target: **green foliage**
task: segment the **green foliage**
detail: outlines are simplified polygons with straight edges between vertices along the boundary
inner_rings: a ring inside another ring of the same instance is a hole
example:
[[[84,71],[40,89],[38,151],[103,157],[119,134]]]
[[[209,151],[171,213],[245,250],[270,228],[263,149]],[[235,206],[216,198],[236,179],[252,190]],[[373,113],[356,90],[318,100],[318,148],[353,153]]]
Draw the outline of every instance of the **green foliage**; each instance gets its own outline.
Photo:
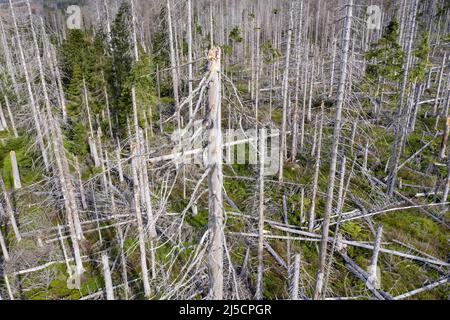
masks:
[[[233,50],[231,46],[226,44],[224,44],[221,46],[222,54],[225,55],[231,55],[233,52]]]
[[[230,31],[229,38],[230,40],[237,43],[241,43],[243,40],[242,36],[241,35],[241,31],[239,27],[237,26],[236,26]]]
[[[208,212],[205,210],[200,210],[197,215],[187,215],[186,218],[186,222],[190,225],[197,229],[203,229],[208,223]]]
[[[399,33],[398,28],[398,22],[394,17],[387,27],[385,32],[379,40],[371,45],[371,49],[366,54],[366,58],[369,62],[366,71],[368,78],[372,80],[377,80],[381,77],[391,81],[400,81],[402,74],[402,68],[404,60],[404,53],[398,42]]]
[[[419,82],[424,78],[427,72],[431,66],[431,64],[428,58],[428,55],[430,51],[430,47],[428,34],[425,32],[423,32],[420,37],[418,47],[414,51],[414,56],[416,59],[415,63],[411,67],[409,75],[409,82],[417,80]]]
[[[380,219],[385,227],[386,232],[400,233],[410,238],[420,242],[422,246],[427,243],[432,244],[434,247],[439,248],[444,252],[447,245],[446,233],[444,229],[435,222],[422,214],[416,213],[412,210],[407,211],[400,211],[386,215],[381,216]]]
[[[360,235],[363,230],[359,223],[357,222],[352,221],[348,221],[348,222],[343,223],[341,227],[341,232],[348,237],[352,239],[357,239]]]
[[[66,138],[65,145],[69,151],[78,156],[82,157],[87,154],[87,137],[88,127],[86,102],[84,97],[83,80],[85,81],[88,94],[88,101],[91,114],[91,120],[94,121],[96,115],[100,113],[104,107],[101,95],[92,93],[102,92],[105,85],[104,73],[106,72],[109,59],[105,56],[103,44],[103,35],[99,32],[95,38],[90,37],[87,33],[81,30],[70,30],[67,39],[61,47],[64,73],[66,76],[64,80],[65,89],[66,93],[68,118],[67,123],[63,129]]]
[[[117,94],[121,93],[129,75],[132,67],[133,59],[132,53],[133,51],[131,46],[132,42],[130,30],[131,18],[131,7],[129,3],[124,1],[121,5],[112,27],[112,37],[113,59],[114,66],[113,79],[113,87],[116,93],[116,99],[119,100]]]
[[[134,86],[136,94],[136,101],[138,108],[138,118],[141,126],[144,127],[145,116],[148,117],[151,115],[156,114],[155,110],[151,110],[156,106],[157,100],[155,89],[153,75],[155,73],[151,56],[147,55],[142,48],[139,49],[140,59],[137,63],[133,64],[130,74],[125,80],[122,90],[119,105],[119,112],[118,116],[119,120],[119,124],[122,129],[125,127],[126,119],[126,114],[132,114],[132,107],[131,90]],[[144,116],[144,110],[146,114]]]
[[[118,118],[118,126],[121,132],[125,134],[126,132],[126,118],[131,106],[131,101],[129,83],[130,72],[131,72],[133,63],[132,48],[132,42],[131,33],[129,32],[131,23],[131,5],[127,2],[122,2],[115,20],[112,26],[111,34],[112,38],[112,56],[114,67],[110,81],[113,91],[113,99],[114,107],[113,112]]]
[[[263,61],[267,64],[273,63],[282,57],[282,55],[280,51],[274,47],[271,41],[267,41],[261,45],[261,49],[263,54]]]
[[[35,165],[35,160],[39,157],[32,148],[33,142],[29,136],[21,136],[18,138],[10,137],[6,140],[4,145],[0,145],[0,167],[5,184],[7,188],[12,188],[13,184],[12,167],[10,157],[10,151],[15,151],[22,184],[30,184],[40,179],[42,175],[42,171]]]
[[[88,151],[87,136],[88,138],[87,130],[84,124],[80,121],[73,123],[73,127],[66,129],[66,138],[65,145],[66,149],[75,155],[82,157],[87,156],[89,149]]]

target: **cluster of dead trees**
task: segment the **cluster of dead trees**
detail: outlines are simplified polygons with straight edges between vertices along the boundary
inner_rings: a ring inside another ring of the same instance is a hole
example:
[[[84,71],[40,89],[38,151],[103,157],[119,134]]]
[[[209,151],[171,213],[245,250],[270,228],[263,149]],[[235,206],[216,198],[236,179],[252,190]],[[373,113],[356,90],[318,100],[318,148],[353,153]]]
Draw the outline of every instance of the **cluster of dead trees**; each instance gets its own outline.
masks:
[[[341,0],[333,3],[323,0],[263,1],[169,0],[159,1],[125,0],[90,1],[82,8],[83,30],[89,38],[100,34],[108,71],[118,74],[117,41],[112,36],[116,17],[127,20],[127,58],[135,69],[151,57],[154,64],[141,78],[150,79],[157,96],[149,102],[136,79],[128,83],[130,98],[125,130],[119,132],[114,100],[122,93],[109,94],[116,78],[104,76],[96,91],[88,83],[82,69],[79,96],[82,122],[86,123],[87,154],[80,158],[67,149],[68,132],[76,129],[71,120],[70,84],[60,50],[69,35],[63,10],[46,9],[38,13],[31,8],[39,1],[11,1],[0,6],[0,138],[2,142],[0,185],[0,299],[67,298],[90,299],[262,299],[271,297],[265,286],[275,269],[283,295],[276,298],[305,299],[404,299],[445,285],[449,265],[440,247],[431,253],[393,237],[393,232],[378,217],[413,211],[448,234],[450,163],[448,140],[450,129],[450,13],[444,1],[380,1],[379,28],[367,28],[370,1]],[[392,262],[382,258],[409,260],[422,267],[426,281],[406,292],[383,286],[383,267]],[[379,73],[375,80],[367,76],[368,65],[386,62],[384,55],[366,58],[374,43],[391,40],[402,59],[389,59],[398,74]],[[335,284],[337,272],[346,272],[366,286],[361,291],[344,288],[346,295]],[[274,176],[267,174],[270,139],[280,139],[277,153],[278,173]],[[225,129],[255,130],[257,139],[247,138],[229,143],[224,135]],[[232,148],[244,149],[245,158],[256,157],[257,165],[227,161]],[[364,224],[365,240],[353,238],[345,229],[350,222]],[[69,292],[53,292],[51,282],[62,277]],[[365,267],[352,255],[356,249],[364,251],[369,263]],[[185,160],[202,153],[201,164]],[[416,178],[403,182],[405,170]],[[101,278],[94,289],[85,283]],[[92,102],[92,95],[102,96],[102,103]],[[398,19],[399,34],[391,30]],[[267,136],[269,130],[279,130],[280,134]],[[21,140],[28,141],[19,149],[15,147]],[[418,43],[424,33],[429,42]],[[314,253],[304,255],[303,245]],[[419,135],[419,145],[412,145]]]

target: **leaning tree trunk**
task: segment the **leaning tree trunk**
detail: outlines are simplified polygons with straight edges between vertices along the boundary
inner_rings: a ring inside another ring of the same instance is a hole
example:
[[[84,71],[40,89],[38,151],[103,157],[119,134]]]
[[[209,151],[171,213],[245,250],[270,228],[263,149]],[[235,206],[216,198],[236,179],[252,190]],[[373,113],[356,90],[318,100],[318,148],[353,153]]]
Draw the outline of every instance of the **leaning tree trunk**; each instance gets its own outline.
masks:
[[[105,285],[106,292],[106,296],[107,300],[115,300],[114,295],[113,286],[110,267],[109,264],[109,258],[107,253],[103,252],[101,255],[103,273]]]
[[[334,190],[339,142],[341,130],[342,112],[344,101],[347,78],[347,72],[349,49],[353,10],[353,0],[348,0],[346,8],[346,14],[342,36],[342,59],[340,69],[340,78],[337,96],[335,121],[331,153],[331,157],[328,182],[326,203],[323,221],[322,234],[319,254],[317,275],[316,276],[316,283],[314,295],[314,299],[321,299],[322,295],[323,284],[327,250],[329,227],[334,195]]]
[[[293,24],[293,13],[291,7],[290,13],[290,17],[289,28],[287,37],[287,41],[286,56],[284,73],[283,82],[283,113],[282,118],[281,141],[281,146],[279,156],[279,181],[283,181],[283,167],[286,148],[286,133],[287,111],[288,103],[289,75],[290,55],[291,47],[291,43]]]
[[[1,230],[0,231],[0,247],[2,251],[4,261],[9,262],[10,260],[10,258],[8,250]],[[3,215],[5,214],[1,203],[0,204],[0,214]]]
[[[405,130],[401,126],[404,121],[406,108],[402,107],[407,93],[407,85],[409,74],[409,69],[412,56],[412,48],[414,37],[414,32],[415,20],[417,11],[418,1],[414,0],[412,5],[413,9],[410,21],[409,22],[409,37],[406,50],[407,54],[403,68],[404,70],[398,110],[398,116],[394,126],[395,133],[394,134],[394,141],[392,151],[392,155],[389,167],[390,167],[390,171],[387,184],[387,194],[390,198],[394,192],[398,170],[398,165],[400,160],[401,150],[402,149],[405,137]]]
[[[313,231],[315,220],[315,214],[316,200],[318,189],[318,181],[320,172],[321,154],[321,150],[323,130],[323,103],[322,106],[322,112],[319,125],[319,129],[317,141],[317,146],[316,151],[314,156],[316,160],[315,164],[313,182],[313,187],[311,199],[311,206],[309,211],[308,220],[308,228],[309,232]]]
[[[445,124],[444,131],[441,143],[440,152],[440,159],[444,159],[445,158],[448,142],[450,130],[450,117],[449,113],[450,103],[450,87],[447,91],[447,97],[445,103],[444,118]]]
[[[11,79],[11,80],[14,90],[16,96],[18,99],[20,94],[19,91],[19,87],[16,78],[13,62],[6,35],[1,17],[0,19],[0,29],[2,41],[3,51],[3,53],[5,57],[6,66]]]
[[[39,69],[40,80],[43,94],[47,118],[47,125],[51,134],[51,145],[55,159],[57,172],[60,182],[61,190],[63,194],[70,233],[75,259],[77,274],[79,277],[84,271],[80,250],[78,241],[84,239],[81,224],[79,217],[79,212],[74,190],[71,179],[68,162],[63,145],[63,140],[60,127],[52,114],[51,106],[42,61],[40,56],[37,38],[35,30],[31,8],[29,1],[27,1],[28,11],[30,18],[30,26]],[[44,48],[46,51],[50,48]]]
[[[368,273],[369,277],[367,281],[371,285],[377,289],[380,289],[380,280],[382,280],[378,278],[377,271],[377,267],[379,252],[381,247],[382,235],[383,228],[381,224],[378,229],[377,229],[373,252],[370,264],[368,268]]]
[[[441,65],[440,72],[439,74],[437,87],[436,94],[434,102],[433,110],[433,114],[434,116],[438,116],[438,108],[440,104],[440,100],[439,97],[441,92],[442,80],[445,68],[446,56],[445,54],[444,54]]]
[[[131,167],[133,182],[134,206],[134,210],[136,215],[138,230],[138,238],[140,254],[141,270],[142,277],[144,288],[144,293],[147,298],[150,297],[151,292],[149,279],[148,276],[148,268],[146,250],[143,219],[142,218],[141,206],[140,185],[138,173],[139,161],[138,146],[139,145],[135,144],[131,146],[132,156]]]
[[[192,81],[193,83],[193,76],[192,55],[193,53],[192,50],[192,5],[191,1],[193,0],[188,0],[187,4],[188,8],[188,19],[187,26],[188,48],[188,84],[189,96],[191,96],[193,88]],[[189,104],[189,121],[192,116],[193,112],[193,103],[192,99],[190,99]]]
[[[172,15],[170,3],[170,0],[167,0],[167,20],[169,37],[170,53],[170,65],[171,69],[172,77],[173,92],[175,101],[175,107],[177,110],[179,103],[179,98],[178,85],[179,85],[177,69],[175,52],[173,35],[172,20]]]
[[[2,178],[0,174],[0,188],[3,194],[4,199],[6,208],[6,214],[9,216],[11,227],[12,225],[13,231],[17,241],[20,242],[22,239],[21,235],[18,228],[13,208],[7,192],[6,187]]]
[[[447,202],[450,188],[450,149],[448,153],[447,166],[447,177],[445,183],[443,194],[441,201],[441,208],[443,213],[445,213],[447,209],[448,211],[449,205]]]
[[[298,129],[299,107],[299,101],[300,79],[300,73],[302,58],[301,52],[302,32],[302,22],[300,22],[298,28],[296,46],[296,68],[295,101],[293,114],[292,133],[291,160],[292,163],[295,163],[298,147]],[[299,16],[301,21],[303,14],[303,1],[300,4],[300,11]]]
[[[19,27],[18,27],[12,0],[9,0],[11,14],[14,26],[15,33],[20,59],[22,66],[26,84],[30,106],[32,110],[32,114],[34,122],[37,135],[37,141],[41,151],[46,170],[48,171],[50,169],[50,165],[48,157],[43,138],[42,129],[42,124],[40,120],[41,117],[39,113],[39,109],[37,105],[35,100],[34,95],[31,84],[31,79],[26,62],[23,48],[21,38],[19,32]]]

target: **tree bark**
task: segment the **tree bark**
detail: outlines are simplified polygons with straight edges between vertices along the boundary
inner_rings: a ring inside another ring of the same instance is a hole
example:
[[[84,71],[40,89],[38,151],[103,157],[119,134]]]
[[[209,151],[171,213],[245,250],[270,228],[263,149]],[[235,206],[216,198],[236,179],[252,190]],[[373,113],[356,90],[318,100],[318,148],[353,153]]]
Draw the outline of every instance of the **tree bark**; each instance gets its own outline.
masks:
[[[211,240],[208,258],[209,278],[210,283],[209,294],[209,298],[215,300],[223,300],[223,248],[224,243],[223,234],[223,203],[222,192],[223,184],[222,161],[222,143],[221,120],[221,78],[220,74],[221,70],[221,53],[220,48],[213,48],[208,51],[209,71],[211,74],[211,79],[209,84],[207,122],[209,127],[208,134],[207,156],[209,172],[208,179],[209,203],[208,202],[209,214],[208,227],[210,234]]]
[[[16,155],[15,151],[11,151],[10,154],[10,155],[12,170],[14,186],[15,191],[16,190],[23,188],[22,187],[19,171]]]
[[[259,215],[258,230],[258,268],[256,290],[255,298],[259,300],[263,299],[263,285],[264,263],[263,259],[264,247],[264,177],[265,155],[266,146],[265,145],[265,129],[262,129],[259,141],[259,157],[260,161],[259,166],[259,202],[258,211]]]
[[[342,36],[342,56],[339,85],[336,106],[336,112],[331,154],[326,203],[324,215],[324,221],[322,229],[322,235],[321,239],[315,290],[314,295],[314,299],[321,299],[322,295],[323,283],[326,259],[328,238],[329,226],[332,209],[334,194],[334,190],[339,142],[340,138],[342,117],[342,111],[344,102],[346,82],[347,82],[347,70],[349,50],[353,11],[353,0],[348,0],[346,8],[346,14]]]
[[[398,164],[400,160],[401,151],[405,137],[405,130],[400,126],[405,118],[405,109],[403,105],[405,98],[412,52],[412,46],[414,38],[414,29],[418,3],[418,0],[413,0],[413,8],[409,25],[409,37],[407,45],[407,56],[403,68],[404,70],[398,110],[398,116],[394,126],[394,140],[391,159],[390,162],[390,172],[387,185],[387,194],[390,198],[394,192],[398,170]]]
[[[317,141],[317,146],[316,151],[314,156],[316,160],[315,166],[314,170],[313,185],[311,200],[311,205],[308,216],[308,228],[309,232],[313,231],[315,220],[315,207],[316,199],[318,188],[318,181],[320,172],[321,156],[322,135],[323,133],[323,110],[322,108],[322,112],[319,125],[319,129]],[[323,108],[323,104],[322,107]]]
[[[109,260],[108,256],[106,252],[101,253],[102,265],[104,279],[106,292],[106,296],[107,300],[115,300],[112,281],[111,274],[111,272],[109,264]]]
[[[284,160],[286,149],[286,133],[287,111],[288,106],[289,86],[289,74],[290,58],[291,44],[293,28],[293,13],[291,7],[290,12],[290,17],[289,28],[287,38],[287,44],[286,53],[285,66],[283,80],[283,113],[282,117],[281,140],[281,145],[279,157],[279,167],[280,165],[279,174],[279,182],[283,181],[284,164]]]
[[[40,148],[42,155],[45,167],[47,171],[50,169],[50,165],[46,148],[45,147],[42,131],[42,124],[40,120],[40,116],[38,107],[35,100],[31,85],[31,79],[26,62],[23,48],[16,17],[14,7],[12,0],[9,0],[11,14],[14,26],[15,34],[17,41],[19,52],[20,59],[22,66],[27,88],[29,103],[31,108],[36,131],[38,144]]]
[[[6,208],[6,212],[9,217],[12,228],[17,241],[19,242],[23,239],[22,238],[17,225],[14,211],[10,201],[8,193],[6,189],[6,187],[2,178],[0,174],[0,186],[1,190],[2,190]]]

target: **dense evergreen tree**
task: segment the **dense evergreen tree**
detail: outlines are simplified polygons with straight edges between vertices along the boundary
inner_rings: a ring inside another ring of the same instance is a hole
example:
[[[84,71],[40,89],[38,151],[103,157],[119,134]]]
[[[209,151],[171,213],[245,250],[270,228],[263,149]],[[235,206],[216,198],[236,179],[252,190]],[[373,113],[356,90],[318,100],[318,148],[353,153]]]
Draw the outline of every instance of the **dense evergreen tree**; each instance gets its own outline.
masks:
[[[397,82],[401,80],[402,72],[402,68],[404,57],[404,53],[398,41],[399,39],[399,26],[395,16],[386,28],[386,29],[381,38],[376,42],[371,45],[371,49],[366,54],[366,58],[369,62],[366,70],[368,78],[373,81],[377,81],[380,77],[392,82]]]

